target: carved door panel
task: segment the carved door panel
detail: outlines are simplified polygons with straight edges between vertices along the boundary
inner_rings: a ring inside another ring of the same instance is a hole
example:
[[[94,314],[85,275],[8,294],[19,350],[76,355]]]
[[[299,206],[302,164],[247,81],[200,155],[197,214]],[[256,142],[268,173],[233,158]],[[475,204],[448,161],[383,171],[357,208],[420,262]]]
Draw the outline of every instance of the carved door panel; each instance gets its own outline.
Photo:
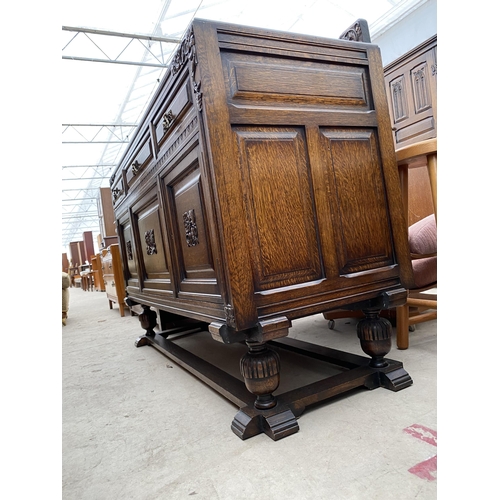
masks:
[[[165,246],[165,239],[163,233],[163,227],[161,215],[160,204],[157,194],[156,185],[150,193],[141,198],[140,202],[133,206],[132,211],[134,219],[134,224],[135,240],[142,280],[141,284],[143,292],[162,293],[172,294],[172,281],[167,257],[169,248]]]
[[[176,290],[180,298],[187,299],[195,299],[212,302],[221,302],[221,294],[214,264],[214,258],[212,248],[212,236],[209,225],[210,216],[207,212],[207,202],[208,198],[205,194],[206,187],[202,179],[199,146],[195,142],[191,148],[168,172],[163,179],[165,190],[167,207],[165,216],[169,221],[172,233],[172,254],[176,263],[174,267],[176,272]]]

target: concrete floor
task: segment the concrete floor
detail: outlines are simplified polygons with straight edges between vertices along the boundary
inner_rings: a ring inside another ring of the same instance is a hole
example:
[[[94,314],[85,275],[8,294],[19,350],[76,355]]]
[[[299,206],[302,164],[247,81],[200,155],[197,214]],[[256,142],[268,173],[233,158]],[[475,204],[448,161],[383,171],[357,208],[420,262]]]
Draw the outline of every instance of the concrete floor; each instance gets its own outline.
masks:
[[[63,399],[62,430],[62,496],[63,500],[158,499],[236,500],[267,499],[276,500],[437,499],[437,452],[436,321],[420,324],[411,336],[409,350],[400,351],[394,346],[388,357],[402,362],[414,381],[412,386],[396,393],[382,388],[371,390],[359,389],[308,410],[299,419],[300,432],[275,442],[263,434],[241,441],[229,428],[238,408],[149,345],[137,349],[133,343],[143,332],[136,316],[121,317],[116,305],[111,311],[105,294],[71,288],[68,322],[62,329],[62,395]],[[356,320],[336,320],[335,330],[329,330],[327,322],[319,315],[295,321],[289,336],[362,355],[356,333]],[[285,366],[281,373],[283,386],[294,374]],[[208,339],[217,348],[231,348]]]

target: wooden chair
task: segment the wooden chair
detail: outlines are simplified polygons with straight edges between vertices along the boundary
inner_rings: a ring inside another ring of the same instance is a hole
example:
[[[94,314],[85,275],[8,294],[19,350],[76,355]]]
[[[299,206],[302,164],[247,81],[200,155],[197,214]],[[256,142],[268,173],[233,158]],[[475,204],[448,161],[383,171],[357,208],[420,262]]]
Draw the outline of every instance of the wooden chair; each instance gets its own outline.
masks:
[[[430,184],[434,213],[411,225],[409,229],[409,239],[414,279],[414,285],[409,291],[407,303],[396,310],[397,348],[402,349],[407,349],[409,345],[409,330],[414,330],[413,325],[426,321],[437,319],[437,294],[423,293],[437,287],[437,139],[433,138],[407,146],[396,151],[405,213],[408,218],[408,172],[410,168],[427,168]]]

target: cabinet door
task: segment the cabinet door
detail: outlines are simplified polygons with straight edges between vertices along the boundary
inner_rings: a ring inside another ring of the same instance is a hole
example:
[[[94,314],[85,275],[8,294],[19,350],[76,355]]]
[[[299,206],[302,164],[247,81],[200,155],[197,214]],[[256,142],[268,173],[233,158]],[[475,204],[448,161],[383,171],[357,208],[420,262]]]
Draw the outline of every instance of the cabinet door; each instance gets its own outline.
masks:
[[[160,203],[156,185],[150,192],[142,197],[140,201],[132,207],[133,221],[133,231],[135,235],[135,242],[142,292],[147,293],[163,294],[172,295],[172,283],[168,260],[168,244],[165,237],[164,221],[160,213]]]
[[[172,253],[175,266],[178,297],[185,299],[194,299],[212,302],[221,302],[221,294],[214,264],[213,241],[213,235],[210,229],[210,220],[208,186],[203,182],[199,144],[195,142],[187,153],[171,168],[162,180],[166,196],[166,216],[172,229]]]
[[[123,220],[118,220],[118,230],[120,234],[120,238],[122,247],[125,285],[129,290],[131,289],[140,290],[137,256],[131,222],[128,217],[121,219]]]

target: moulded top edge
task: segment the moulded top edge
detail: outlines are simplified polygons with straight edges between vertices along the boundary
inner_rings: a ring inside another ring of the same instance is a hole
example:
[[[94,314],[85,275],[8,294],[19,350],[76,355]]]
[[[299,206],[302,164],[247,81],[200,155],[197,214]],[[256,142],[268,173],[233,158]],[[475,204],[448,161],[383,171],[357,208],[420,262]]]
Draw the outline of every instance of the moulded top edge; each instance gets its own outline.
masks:
[[[312,47],[328,49],[337,48],[351,50],[360,56],[363,54],[366,59],[366,52],[378,46],[374,44],[370,43],[340,39],[336,37],[324,37],[264,28],[221,22],[196,18],[193,22],[193,26],[197,24],[210,26],[216,29],[219,37],[219,41],[227,41],[231,36],[236,37],[243,37],[269,41],[270,42],[279,42],[296,45],[304,45],[310,48]]]
[[[292,45],[287,42],[281,43],[278,41],[274,43],[265,44],[245,43],[245,41],[225,40],[221,38],[219,45],[221,49],[232,50],[236,50],[266,54],[272,54],[311,59],[323,60],[368,65],[368,59],[366,51],[352,50],[348,52],[343,47],[340,51],[338,47],[328,47],[299,44]]]

